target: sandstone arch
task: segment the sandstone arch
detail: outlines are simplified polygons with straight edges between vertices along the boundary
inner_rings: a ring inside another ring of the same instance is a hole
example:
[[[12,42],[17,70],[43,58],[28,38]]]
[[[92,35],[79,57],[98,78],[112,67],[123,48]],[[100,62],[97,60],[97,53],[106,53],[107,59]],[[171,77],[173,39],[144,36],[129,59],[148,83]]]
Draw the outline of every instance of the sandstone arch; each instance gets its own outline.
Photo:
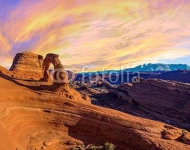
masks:
[[[45,58],[43,62],[43,68],[44,70],[43,75],[43,79],[44,81],[48,81],[52,80],[53,82],[53,87],[54,87],[53,91],[60,95],[64,95],[69,98],[72,99],[83,99],[79,93],[73,89],[72,90],[69,86],[69,72],[67,76],[67,74],[65,69],[64,68],[64,67],[59,59],[59,55],[58,54],[48,53]],[[49,70],[49,68],[52,63],[54,67],[53,76],[53,78],[52,79]],[[70,73],[71,75],[71,72]]]
[[[53,82],[56,83],[64,84],[68,84],[69,83],[67,75],[65,70],[64,67],[59,59],[59,55],[58,54],[48,53],[45,58],[43,62],[43,66],[44,70],[43,78],[46,82],[47,81],[51,80],[49,70],[50,65],[53,64],[54,68]]]

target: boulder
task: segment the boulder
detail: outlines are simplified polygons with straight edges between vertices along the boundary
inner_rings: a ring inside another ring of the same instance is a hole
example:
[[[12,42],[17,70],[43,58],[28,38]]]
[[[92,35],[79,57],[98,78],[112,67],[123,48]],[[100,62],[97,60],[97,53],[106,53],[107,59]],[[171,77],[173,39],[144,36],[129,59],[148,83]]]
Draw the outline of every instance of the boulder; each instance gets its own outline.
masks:
[[[168,125],[164,127],[166,128],[163,132],[163,138],[167,139],[168,140],[175,140],[180,138],[183,134],[182,135],[182,130],[179,129],[171,126],[169,126]]]
[[[13,71],[20,75],[20,77],[25,77],[23,78],[31,77],[36,78],[34,77],[41,78],[43,77],[43,69],[42,65],[43,61],[43,56],[30,52],[21,52],[23,53],[18,53],[14,58],[13,63],[10,69],[10,71]]]
[[[186,134],[185,132],[182,138],[183,142],[190,145],[190,133],[188,131]]]
[[[86,101],[91,103],[91,99],[88,95],[84,94],[83,96],[82,94],[82,98]]]

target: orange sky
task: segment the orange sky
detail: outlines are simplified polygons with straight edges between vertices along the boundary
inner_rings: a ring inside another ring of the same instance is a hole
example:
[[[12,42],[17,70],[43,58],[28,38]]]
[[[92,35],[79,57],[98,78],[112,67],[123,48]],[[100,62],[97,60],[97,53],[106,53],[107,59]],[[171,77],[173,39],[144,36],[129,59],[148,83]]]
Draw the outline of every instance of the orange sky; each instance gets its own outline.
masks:
[[[11,65],[12,60],[16,53],[24,51],[30,51],[44,55],[49,52],[58,53],[63,64],[68,68],[80,71],[83,66],[88,66],[89,70],[114,69],[119,69],[122,67],[129,67],[145,63],[165,62],[168,63],[173,62],[190,63],[183,58],[190,58],[190,1],[188,0],[99,0],[35,0],[31,1],[25,0],[8,0],[0,3],[0,32],[0,56],[1,64],[7,67]]]

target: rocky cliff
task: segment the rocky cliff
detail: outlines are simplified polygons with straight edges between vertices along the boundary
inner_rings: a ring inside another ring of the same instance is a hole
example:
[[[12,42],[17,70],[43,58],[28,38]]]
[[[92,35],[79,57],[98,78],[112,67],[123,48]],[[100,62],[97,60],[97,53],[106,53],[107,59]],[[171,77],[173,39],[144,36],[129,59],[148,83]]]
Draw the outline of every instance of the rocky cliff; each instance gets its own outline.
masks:
[[[30,76],[34,78],[42,78],[43,76],[43,71],[42,67],[43,61],[43,56],[30,52],[21,52],[23,53],[18,53],[14,58],[12,65],[10,69],[10,71],[13,71],[20,74],[20,76],[24,78]]]
[[[182,128],[190,129],[190,84],[181,83],[179,82],[169,81],[157,79],[146,79],[148,80],[141,79],[141,83],[129,84],[124,84],[119,86],[117,90],[110,91],[115,94],[122,99],[127,101],[132,102],[140,108],[147,112],[147,116],[153,116],[158,119],[167,123],[171,124],[176,125]]]

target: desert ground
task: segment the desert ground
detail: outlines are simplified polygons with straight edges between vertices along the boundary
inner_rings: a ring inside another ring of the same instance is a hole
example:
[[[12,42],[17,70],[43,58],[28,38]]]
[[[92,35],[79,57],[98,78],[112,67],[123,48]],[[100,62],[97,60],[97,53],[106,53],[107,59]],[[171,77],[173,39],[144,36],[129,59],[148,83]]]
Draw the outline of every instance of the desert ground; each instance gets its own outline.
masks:
[[[190,149],[190,133],[186,130],[161,122],[134,116],[115,110],[98,106],[91,104],[90,99],[81,94],[74,89],[61,84],[62,89],[61,91],[51,82],[42,81],[34,77],[28,76],[24,73],[19,71],[7,71],[4,67],[0,67],[0,130],[1,132],[0,137],[1,141],[0,148],[2,150],[63,150],[70,149],[78,145],[89,144],[102,145],[106,142],[113,143],[118,150],[186,150]]]

